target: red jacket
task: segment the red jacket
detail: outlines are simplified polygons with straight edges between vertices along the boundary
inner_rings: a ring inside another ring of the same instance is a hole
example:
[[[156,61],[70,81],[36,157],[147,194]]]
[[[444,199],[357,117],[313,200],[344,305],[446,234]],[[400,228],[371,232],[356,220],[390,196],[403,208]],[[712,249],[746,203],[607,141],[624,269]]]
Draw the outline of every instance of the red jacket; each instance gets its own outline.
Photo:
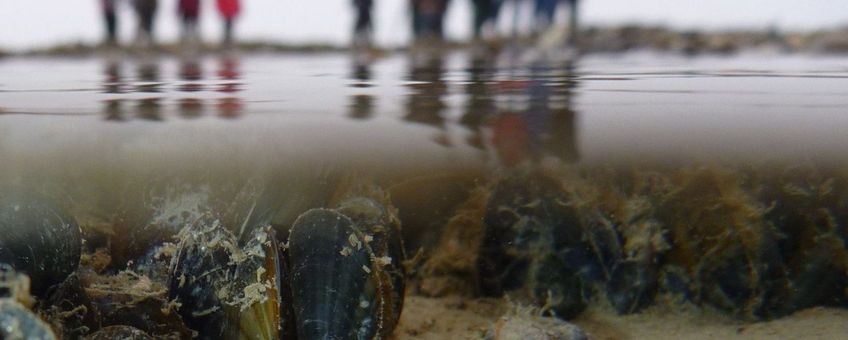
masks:
[[[239,0],[217,0],[218,9],[222,16],[226,19],[232,19],[239,15],[240,9],[240,5]]]
[[[199,16],[200,8],[200,0],[180,0],[178,5],[179,13],[185,16],[191,17],[195,17],[195,18]]]

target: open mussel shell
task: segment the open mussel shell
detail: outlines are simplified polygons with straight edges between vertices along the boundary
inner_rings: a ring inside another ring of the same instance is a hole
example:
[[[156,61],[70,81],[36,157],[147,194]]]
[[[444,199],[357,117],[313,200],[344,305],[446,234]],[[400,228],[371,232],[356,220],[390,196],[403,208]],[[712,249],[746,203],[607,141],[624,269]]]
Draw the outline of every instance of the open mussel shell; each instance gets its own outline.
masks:
[[[60,283],[78,268],[81,250],[81,231],[75,220],[47,198],[35,194],[12,189],[0,189],[0,263],[7,263],[20,272],[28,275],[31,279],[33,295],[40,296],[51,286]]]
[[[290,327],[284,329],[283,325],[289,325],[291,317],[289,310],[281,307],[289,300],[286,296],[287,291],[283,291],[285,274],[285,269],[279,252],[280,248],[269,229],[257,229],[252,233],[252,237],[242,249],[242,261],[236,264],[234,280],[229,289],[230,297],[224,301],[223,307],[227,317],[228,326],[225,334],[225,338],[256,339],[274,339],[285,338]]]
[[[291,274],[292,299],[298,339],[371,339],[388,337],[393,330],[399,316],[403,297],[403,272],[398,265],[402,259],[402,252],[394,259],[385,252],[392,247],[387,237],[392,234],[385,231],[392,229],[392,225],[360,225],[340,211],[325,209],[313,209],[301,215],[295,222],[290,232],[288,250]],[[376,222],[380,220],[366,218],[378,216],[368,213],[355,216],[359,222]],[[372,211],[366,200],[356,210],[350,205],[346,211]],[[394,246],[402,250],[402,243]]]
[[[189,327],[199,332],[199,337],[205,339],[230,338],[253,339],[280,339],[286,317],[281,310],[282,299],[280,295],[281,277],[284,272],[280,261],[279,247],[268,229],[257,228],[245,247],[239,247],[235,236],[216,221],[200,220],[181,231],[177,252],[172,261],[169,288],[170,298],[181,304],[179,311]]]

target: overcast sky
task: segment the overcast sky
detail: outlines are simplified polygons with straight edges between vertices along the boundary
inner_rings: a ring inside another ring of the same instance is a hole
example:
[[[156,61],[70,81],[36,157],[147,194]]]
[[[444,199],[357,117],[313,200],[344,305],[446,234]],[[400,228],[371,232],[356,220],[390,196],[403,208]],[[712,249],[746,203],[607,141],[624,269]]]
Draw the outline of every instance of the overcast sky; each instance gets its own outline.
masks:
[[[762,28],[773,25],[786,30],[802,29],[807,30],[848,25],[848,0],[585,0],[580,11],[587,24],[610,24],[633,23],[662,24],[680,28],[718,29],[723,28]],[[53,43],[75,41],[96,42],[102,35],[103,29],[98,8],[99,0],[0,0],[0,48],[17,49],[49,45]],[[238,35],[244,38],[294,42],[319,42],[342,43],[348,40],[351,23],[350,0],[243,0],[244,12],[238,27]],[[383,44],[399,44],[409,38],[405,0],[377,0],[377,41]],[[459,38],[468,36],[470,12],[469,7],[470,0],[454,0],[449,14],[448,31],[450,36]],[[177,37],[176,0],[160,0],[160,7],[157,33],[164,41]],[[203,33],[206,38],[217,38],[220,24],[214,12],[214,0],[203,0],[206,14],[202,20]],[[125,5],[121,17],[122,37],[129,38],[134,27],[134,16]]]

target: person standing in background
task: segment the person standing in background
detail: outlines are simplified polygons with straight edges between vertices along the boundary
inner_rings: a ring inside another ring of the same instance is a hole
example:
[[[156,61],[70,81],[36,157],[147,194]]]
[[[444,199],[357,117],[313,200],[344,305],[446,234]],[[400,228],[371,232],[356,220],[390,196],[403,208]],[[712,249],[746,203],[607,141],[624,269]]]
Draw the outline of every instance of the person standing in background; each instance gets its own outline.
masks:
[[[572,46],[576,43],[578,27],[578,0],[535,0],[535,16],[537,21],[535,29],[541,32],[547,29],[554,24],[555,17],[557,8],[561,2],[567,3],[569,10],[569,29],[566,43]]]
[[[444,36],[444,20],[450,0],[411,0],[412,24],[415,38],[420,38],[424,37],[442,39]]]
[[[133,4],[137,14],[139,22],[139,29],[137,37],[138,43],[144,46],[148,46],[153,44],[154,38],[153,32],[154,28],[154,21],[157,8],[157,0],[134,0]]]
[[[101,0],[101,5],[104,19],[106,27],[106,38],[105,43],[108,45],[113,45],[117,43],[117,27],[116,4],[117,0]]]
[[[567,43],[571,46],[576,47],[578,42],[579,24],[578,17],[578,0],[566,0],[569,6],[569,13],[570,17],[569,22],[569,30]]]
[[[372,16],[373,0],[353,0],[353,3],[357,12],[357,16],[354,28],[353,47],[367,47],[371,45],[371,41],[373,29]]]
[[[473,28],[474,38],[478,39],[482,38],[483,28],[488,24],[494,25],[497,20],[503,0],[472,0],[474,7],[474,17]]]
[[[178,5],[178,14],[182,22],[183,40],[187,42],[193,42],[198,40],[198,34],[197,28],[200,12],[200,0],[179,0]]]
[[[224,21],[224,28],[223,45],[227,46],[231,46],[233,42],[234,21],[240,12],[240,4],[239,0],[217,0],[217,7]]]

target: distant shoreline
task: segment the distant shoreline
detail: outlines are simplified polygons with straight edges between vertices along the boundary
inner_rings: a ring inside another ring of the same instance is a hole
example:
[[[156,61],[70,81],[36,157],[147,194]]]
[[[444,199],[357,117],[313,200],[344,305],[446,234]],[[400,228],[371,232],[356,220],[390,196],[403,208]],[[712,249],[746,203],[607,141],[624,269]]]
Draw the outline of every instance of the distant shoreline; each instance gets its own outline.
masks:
[[[583,53],[617,53],[635,50],[651,50],[691,55],[700,54],[730,54],[756,49],[788,53],[848,54],[848,26],[844,27],[810,32],[783,32],[776,30],[681,31],[658,26],[648,26],[627,25],[612,27],[586,27],[581,31],[579,47]],[[234,48],[245,53],[337,53],[349,51],[349,46],[318,43],[295,44],[282,42],[252,40],[247,40],[237,44]],[[106,49],[103,45],[78,42],[69,42],[46,47],[33,48],[20,51],[7,51],[0,47],[0,57],[29,56],[80,57],[94,55]],[[532,46],[530,37],[521,37],[517,40],[503,37],[495,40],[483,42],[490,45],[504,45],[515,41],[526,46]],[[180,52],[180,42],[166,42],[156,46],[154,51],[167,54]],[[464,41],[450,41],[442,44],[446,49],[466,48],[479,43]],[[204,44],[197,49],[203,52],[214,52],[222,49],[216,44]],[[387,47],[386,51],[402,51],[408,48],[404,47]],[[133,48],[126,44],[121,46],[132,52]]]

